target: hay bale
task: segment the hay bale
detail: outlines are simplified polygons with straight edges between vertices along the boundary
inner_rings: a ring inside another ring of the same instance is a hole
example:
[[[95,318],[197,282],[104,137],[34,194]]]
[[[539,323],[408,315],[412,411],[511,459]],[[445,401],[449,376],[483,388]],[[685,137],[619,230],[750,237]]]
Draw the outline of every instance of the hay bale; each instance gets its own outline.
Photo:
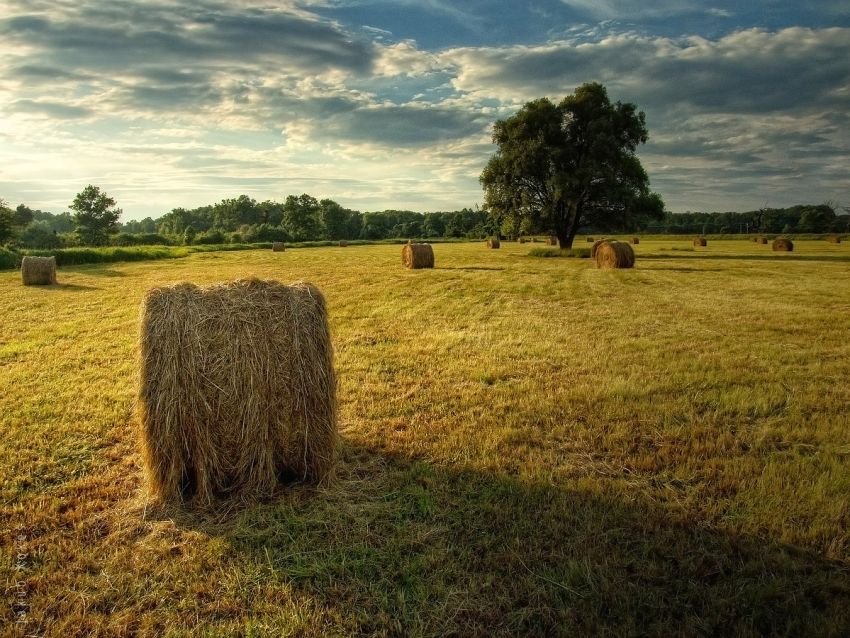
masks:
[[[602,241],[597,248],[595,254],[596,264],[598,268],[633,268],[635,261],[635,255],[632,247],[628,243],[616,241]]]
[[[631,240],[631,244],[632,244],[636,245],[640,243],[639,237],[632,237]]]
[[[251,279],[217,284],[203,288],[187,283],[151,289],[146,295],[141,309],[139,408],[144,466],[149,492],[156,499],[164,501],[190,500],[208,503],[217,497],[232,494],[271,495],[283,480],[317,484],[328,478],[334,466],[336,446],[336,407],[333,356],[324,298],[318,288],[301,282],[288,286],[277,282]]]
[[[548,245],[554,246],[558,246],[559,244],[558,238],[555,236],[550,236],[547,241],[548,241]]]
[[[841,238],[837,235],[830,235],[827,239],[828,242],[834,244],[840,244],[841,242]]]
[[[28,256],[23,256],[21,264],[22,285],[55,285],[57,282],[56,269],[56,260],[55,256],[46,257]]]
[[[758,239],[758,243],[763,244],[761,245],[766,245],[768,242],[767,238],[762,237]]]
[[[587,236],[586,239],[586,243],[592,243],[595,241],[593,237]]]
[[[283,242],[273,242],[272,246],[272,250],[275,252],[281,252],[285,251],[285,246]]]
[[[756,237],[752,237],[751,239],[754,243],[758,243],[760,242],[760,238]]]
[[[348,242],[344,240],[340,240],[338,244],[340,248],[341,247],[346,247],[348,246]]]
[[[794,247],[793,243],[790,239],[786,238],[775,238],[772,244],[772,250],[775,251],[792,252]]]
[[[434,254],[431,245],[427,244],[418,244],[408,243],[403,247],[402,254],[402,263],[405,267],[413,269],[430,268],[434,268]]]
[[[500,241],[498,238],[492,237],[494,238],[488,238],[486,242],[487,247],[492,249],[496,249],[500,248]]]
[[[591,259],[595,259],[598,248],[602,243],[609,241],[610,240],[603,239],[599,239],[601,240],[596,240],[593,244],[591,248]]]
[[[707,246],[707,242],[706,238],[702,237],[697,237],[693,239],[693,246],[698,247],[703,247]]]
[[[519,243],[522,244],[526,243],[526,239],[523,237],[519,237],[518,240]]]

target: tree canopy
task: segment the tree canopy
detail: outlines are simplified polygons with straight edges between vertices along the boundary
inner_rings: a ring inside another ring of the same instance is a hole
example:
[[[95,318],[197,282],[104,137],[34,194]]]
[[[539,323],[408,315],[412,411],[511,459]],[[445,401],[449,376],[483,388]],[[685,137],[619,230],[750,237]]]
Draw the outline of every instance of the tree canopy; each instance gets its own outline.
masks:
[[[659,195],[650,191],[648,177],[635,153],[638,146],[647,140],[645,116],[631,103],[610,102],[605,87],[598,83],[587,83],[556,105],[545,97],[528,103],[516,114],[494,124],[493,141],[499,148],[481,174],[480,180],[485,192],[485,207],[506,235],[516,235],[522,232],[552,232],[557,236],[561,247],[570,247],[580,226],[587,225],[609,230],[628,230],[645,218],[663,218],[663,202]]]
[[[116,207],[116,201],[96,186],[88,185],[76,195],[70,207],[74,211],[73,218],[77,233],[82,243],[86,245],[102,245],[107,243],[108,235],[118,229],[116,225],[121,214],[121,209]]]

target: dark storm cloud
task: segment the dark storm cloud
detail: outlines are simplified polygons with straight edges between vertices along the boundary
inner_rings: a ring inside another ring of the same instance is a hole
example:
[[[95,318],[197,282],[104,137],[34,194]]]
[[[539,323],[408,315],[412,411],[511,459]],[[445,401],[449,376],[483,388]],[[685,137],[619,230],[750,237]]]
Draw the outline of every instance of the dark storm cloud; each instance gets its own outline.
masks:
[[[38,64],[56,67],[70,71],[121,72],[136,64],[162,64],[180,66],[215,64],[249,65],[261,62],[304,72],[319,72],[331,69],[367,72],[371,66],[374,54],[371,43],[354,39],[335,25],[302,14],[285,11],[248,11],[237,8],[230,10],[225,5],[196,3],[184,7],[164,4],[147,4],[143,6],[123,3],[105,6],[81,4],[77,11],[52,13],[50,18],[33,15],[13,16],[0,22],[0,33],[5,39],[34,48],[32,55]]]

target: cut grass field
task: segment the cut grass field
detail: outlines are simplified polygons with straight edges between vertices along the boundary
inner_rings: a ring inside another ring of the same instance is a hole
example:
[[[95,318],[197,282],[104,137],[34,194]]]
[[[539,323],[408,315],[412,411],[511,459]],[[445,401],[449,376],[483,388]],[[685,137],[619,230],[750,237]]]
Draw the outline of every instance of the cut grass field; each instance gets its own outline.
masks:
[[[800,240],[788,255],[745,241],[714,241],[695,249],[689,240],[640,241],[634,271],[599,271],[586,259],[541,259],[527,256],[532,246],[505,241],[497,252],[480,243],[435,245],[436,269],[410,271],[401,266],[398,245],[196,254],[179,260],[59,268],[59,286],[22,288],[18,272],[0,272],[0,422],[2,635],[88,636],[605,635],[848,635],[850,623],[850,245]],[[148,287],[184,280],[202,284],[252,275],[287,282],[305,278],[321,288],[327,299],[339,378],[341,446],[337,479],[326,489],[290,488],[272,502],[230,504],[220,511],[186,512],[149,507],[143,496],[134,407],[139,302]]]

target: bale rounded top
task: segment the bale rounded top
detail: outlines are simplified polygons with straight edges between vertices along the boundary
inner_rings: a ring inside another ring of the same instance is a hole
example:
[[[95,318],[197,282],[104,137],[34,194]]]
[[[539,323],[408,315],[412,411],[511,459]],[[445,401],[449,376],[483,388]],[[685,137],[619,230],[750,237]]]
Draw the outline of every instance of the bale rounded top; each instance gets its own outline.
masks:
[[[595,259],[598,248],[602,243],[609,241],[610,240],[604,239],[595,240],[591,248],[591,259]]]
[[[793,251],[794,247],[793,243],[790,239],[786,238],[775,238],[772,244],[772,249],[775,251],[782,251],[789,252]]]
[[[635,261],[635,254],[630,244],[624,242],[612,241],[602,241],[596,249],[595,258],[597,267],[606,269],[621,268],[633,268]]]
[[[402,255],[402,263],[405,267],[413,269],[430,268],[434,268],[434,255],[433,250],[430,244],[417,244],[409,243],[403,246]]]

